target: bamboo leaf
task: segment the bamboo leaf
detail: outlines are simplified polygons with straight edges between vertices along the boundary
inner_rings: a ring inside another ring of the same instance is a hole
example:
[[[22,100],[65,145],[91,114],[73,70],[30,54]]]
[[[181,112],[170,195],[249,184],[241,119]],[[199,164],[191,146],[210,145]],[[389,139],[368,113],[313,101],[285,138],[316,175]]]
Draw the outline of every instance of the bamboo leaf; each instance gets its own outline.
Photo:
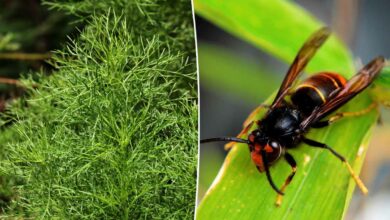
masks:
[[[375,81],[375,85],[385,88],[390,89],[390,66],[388,66],[384,68],[383,69],[378,77]]]
[[[374,98],[377,101],[388,106],[390,105],[390,67],[385,67],[381,72],[379,76],[374,82],[375,87],[371,90],[371,94]]]
[[[250,158],[248,147],[239,143],[232,149],[226,158],[223,166],[213,184],[206,194],[197,211],[197,219],[332,219],[341,219],[349,202],[348,198],[353,192],[348,190],[348,186],[354,187],[354,183],[350,177],[346,168],[337,158],[324,150],[314,149],[302,144],[299,148],[290,151],[298,163],[298,171],[291,184],[287,189],[281,207],[275,207],[276,193],[272,190],[264,174],[259,173]],[[377,118],[377,113],[374,111],[362,117],[346,119],[333,125],[326,129],[312,130],[308,136],[312,139],[326,143],[346,157],[353,165],[356,170],[360,169],[363,161],[371,129]],[[291,170],[285,161],[281,160],[270,169],[275,182],[280,186]],[[370,102],[366,94],[362,94],[358,99],[346,107],[343,111],[351,111],[364,108]]]
[[[325,150],[315,149],[302,144],[298,148],[289,151],[295,158],[298,164],[298,171],[291,184],[288,188],[281,207],[275,207],[276,194],[270,186],[264,174],[259,173],[250,158],[248,147],[242,144],[236,144],[229,153],[217,177],[197,209],[197,219],[340,219],[344,216],[352,195],[355,185],[346,168],[337,158]],[[309,14],[290,1],[278,1],[248,0],[237,5],[237,1],[195,0],[195,11],[217,25],[239,37],[250,42],[287,62],[291,61],[299,48],[308,36],[322,25]],[[360,171],[367,147],[372,128],[378,117],[378,112],[374,110],[367,114],[357,117],[344,119],[324,129],[312,129],[307,136],[312,139],[328,144],[348,159],[356,172]],[[308,67],[309,72],[329,70],[337,71],[348,78],[354,73],[351,55],[336,38],[332,37],[320,50]],[[352,112],[365,109],[372,101],[367,92],[363,92],[342,108],[339,112]],[[281,186],[291,170],[285,161],[281,160],[270,169],[276,185]],[[258,113],[252,120],[261,118],[265,112]],[[268,103],[273,99],[269,98]]]
[[[266,71],[261,64],[252,62],[249,60],[234,54],[234,52],[215,45],[203,42],[198,42],[198,49],[199,71],[201,72],[200,77],[201,85],[217,91],[222,91],[229,94],[238,96],[248,101],[259,100],[264,100],[266,93],[267,94],[278,86],[278,82],[282,80],[281,76]]]
[[[308,36],[325,24],[314,19],[314,17],[291,1],[275,0],[271,2],[266,0],[249,0],[241,1],[238,5],[237,1],[231,0],[219,1],[221,0],[195,0],[194,3],[196,12],[200,15],[232,34],[251,43],[290,64],[296,53]],[[350,76],[354,74],[354,67],[350,53],[341,42],[333,36],[321,49],[307,67],[308,72],[323,70],[335,71]]]

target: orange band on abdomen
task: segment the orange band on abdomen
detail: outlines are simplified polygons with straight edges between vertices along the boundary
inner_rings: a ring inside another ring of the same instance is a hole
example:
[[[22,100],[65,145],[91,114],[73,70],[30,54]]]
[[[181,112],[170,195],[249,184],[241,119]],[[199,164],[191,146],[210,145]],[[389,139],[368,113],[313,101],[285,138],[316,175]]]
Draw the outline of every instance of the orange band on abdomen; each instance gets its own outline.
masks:
[[[297,88],[297,90],[301,88],[310,88],[317,92],[317,93],[320,97],[324,104],[326,101],[325,97],[322,93],[318,88],[312,85],[308,84],[301,84],[303,85],[299,85]]]

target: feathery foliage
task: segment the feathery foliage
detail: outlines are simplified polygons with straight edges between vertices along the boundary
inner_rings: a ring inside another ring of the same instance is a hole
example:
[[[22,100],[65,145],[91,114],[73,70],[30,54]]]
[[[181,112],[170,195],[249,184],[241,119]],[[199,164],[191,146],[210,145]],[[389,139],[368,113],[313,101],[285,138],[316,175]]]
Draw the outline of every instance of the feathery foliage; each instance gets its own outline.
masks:
[[[15,196],[8,209],[2,215],[41,218],[66,218],[159,219],[179,219],[192,218],[194,213],[197,142],[197,106],[195,53],[190,1],[150,1],[142,2],[85,0],[81,1],[60,1],[46,2],[50,7],[74,14],[87,23],[79,38],[71,41],[65,50],[57,51],[52,63],[59,69],[50,78],[40,76],[37,80],[26,79],[25,83],[29,89],[29,98],[20,99],[13,104],[3,119],[17,121],[3,132],[12,132],[12,137],[3,143],[5,159],[1,163],[1,174],[14,175],[21,181],[15,185]],[[39,85],[35,90],[32,85]]]

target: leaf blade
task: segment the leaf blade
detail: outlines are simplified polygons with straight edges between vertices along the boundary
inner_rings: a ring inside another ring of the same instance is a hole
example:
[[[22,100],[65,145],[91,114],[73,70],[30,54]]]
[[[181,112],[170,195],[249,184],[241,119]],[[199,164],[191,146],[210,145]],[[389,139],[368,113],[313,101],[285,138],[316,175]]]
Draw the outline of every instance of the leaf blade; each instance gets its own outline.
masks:
[[[287,188],[282,207],[276,208],[274,204],[276,198],[276,194],[269,185],[264,174],[258,173],[249,156],[249,151],[246,146],[241,144],[234,147],[229,153],[219,174],[219,179],[214,182],[211,190],[207,192],[197,211],[197,219],[216,219],[220,218],[227,219],[300,219],[310,218],[319,219],[339,219],[343,216],[344,208],[347,204],[347,185],[355,186],[346,169],[338,159],[325,150],[315,149],[302,145],[292,153],[298,164],[298,170],[291,185]],[[358,160],[355,159],[357,152],[366,152],[367,142],[363,143],[365,136],[371,132],[372,126],[377,118],[377,112],[373,111],[363,117],[349,119],[345,119],[326,129],[321,129],[310,132],[309,138],[326,143],[346,157],[354,167],[359,168],[363,162],[364,154],[360,155]],[[276,184],[280,186],[289,173],[289,167],[281,160],[270,169]],[[366,94],[361,94],[354,103],[342,108],[346,111],[363,108],[371,101]],[[339,134],[346,130],[350,131],[341,138],[330,134]],[[311,161],[304,165],[305,157],[310,157]],[[218,205],[221,201],[225,201],[223,205]]]
[[[215,91],[224,91],[222,92],[237,96],[246,101],[257,102],[265,99],[268,93],[278,86],[277,82],[282,81],[281,77],[266,70],[260,65],[237,55],[231,50],[226,49],[222,47],[200,41],[198,44],[198,49],[199,71],[203,74],[200,74],[200,81],[202,82],[202,86],[212,89]]]
[[[325,24],[315,20],[312,16],[297,5],[292,2],[278,0],[270,2],[265,0],[247,0],[238,5],[236,1],[232,0],[227,0],[222,2],[218,0],[195,0],[194,5],[197,13],[230,33],[249,42],[290,64],[296,53],[308,36]],[[354,67],[350,53],[341,42],[332,36],[325,45],[320,50],[313,60],[307,67],[308,72],[312,72],[320,70],[326,70],[338,72],[350,76],[354,73]],[[345,65],[334,65],[341,63]],[[332,53],[331,57],[327,56]]]
[[[301,146],[292,153],[301,166],[291,185],[287,188],[282,207],[278,208],[274,206],[276,194],[269,185],[265,176],[258,173],[250,158],[248,148],[241,144],[234,147],[229,153],[217,178],[197,209],[197,219],[302,219],[306,218],[321,219],[341,219],[348,206],[354,184],[345,167],[334,156],[327,152],[305,146]],[[247,9],[245,15],[240,12],[235,12],[234,1],[196,0],[195,5],[196,12],[233,34],[250,42],[287,62],[293,59],[296,52],[303,42],[312,32],[320,27],[320,22],[316,21],[307,13],[289,1],[256,1],[248,0],[239,10]],[[357,172],[361,168],[367,146],[368,138],[378,117],[378,112],[373,111],[365,115],[354,118],[345,119],[327,128],[309,132],[309,138],[329,144],[347,158]],[[333,36],[316,55],[308,67],[308,71],[331,70],[336,71],[349,78],[354,72],[352,57],[345,47]],[[278,34],[274,35],[270,32],[279,32],[274,28],[264,25],[253,25],[245,23],[245,18],[251,20],[250,16],[254,10],[265,7],[261,15],[257,14],[260,20],[265,17],[270,18],[276,14],[271,11],[276,11],[280,14],[286,13],[292,17],[300,17],[305,18],[300,20],[288,19],[274,18],[274,23],[281,22],[280,26],[285,28],[284,36]],[[358,111],[367,107],[372,102],[367,92],[362,92],[340,111]],[[280,162],[271,168],[274,179],[280,186],[291,170],[286,164]],[[254,117],[258,119],[262,117],[263,112]],[[311,162],[304,162],[311,157]],[[294,28],[301,32],[294,32]],[[280,10],[269,10],[271,8]]]

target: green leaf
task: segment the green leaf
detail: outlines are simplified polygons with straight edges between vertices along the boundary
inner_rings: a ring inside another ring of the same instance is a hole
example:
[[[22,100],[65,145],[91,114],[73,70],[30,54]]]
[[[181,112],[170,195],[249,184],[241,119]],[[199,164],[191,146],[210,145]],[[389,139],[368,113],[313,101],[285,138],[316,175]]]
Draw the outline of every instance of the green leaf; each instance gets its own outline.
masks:
[[[381,72],[379,76],[374,82],[374,87],[371,91],[371,94],[374,98],[377,101],[388,106],[390,105],[390,67],[385,67]]]
[[[385,88],[390,89],[390,67],[388,66],[384,68],[383,68],[380,74],[376,80],[375,81],[375,85],[378,86]]]
[[[354,187],[353,181],[350,177],[346,167],[335,157],[325,150],[312,148],[302,144],[296,149],[289,151],[294,157],[298,164],[298,170],[292,182],[287,189],[281,207],[275,207],[276,194],[270,186],[264,173],[259,173],[250,158],[248,147],[240,143],[232,149],[226,158],[223,166],[213,184],[206,194],[197,211],[197,219],[332,219],[341,219],[349,203],[347,199],[352,193],[347,186]],[[367,147],[371,129],[377,118],[377,112],[373,111],[363,117],[347,118],[325,129],[312,130],[307,137],[327,144],[346,157],[356,170],[360,170]],[[272,178],[280,187],[291,170],[285,161],[281,160],[271,168]],[[350,104],[342,110],[347,111],[354,111],[365,108],[370,102],[365,92]]]
[[[248,147],[242,144],[236,144],[229,153],[216,179],[197,208],[197,219],[342,219],[351,199],[355,184],[348,172],[347,167],[329,152],[302,144],[298,148],[289,150],[298,163],[298,170],[291,184],[287,188],[281,207],[275,207],[276,194],[268,183],[265,174],[259,173],[250,158]],[[248,0],[237,5],[237,1],[195,0],[195,8],[198,13],[233,34],[252,43],[287,62],[291,62],[299,48],[309,35],[322,25],[309,14],[290,1],[278,1]],[[306,136],[310,138],[327,144],[345,157],[358,175],[361,168],[364,158],[372,128],[378,117],[378,112],[374,110],[367,114],[356,117],[347,117],[323,129],[312,129]],[[308,67],[309,72],[329,70],[337,71],[348,78],[355,73],[351,55],[341,43],[335,37],[331,37],[312,60]],[[363,92],[342,108],[339,112],[355,112],[366,108],[372,101],[367,92]],[[292,170],[285,161],[281,160],[271,168],[272,176],[279,188]],[[266,111],[262,111],[251,120],[260,119]],[[273,99],[269,98],[268,103]]]
[[[281,76],[269,72],[264,69],[261,64],[253,62],[247,59],[237,55],[232,51],[218,46],[200,41],[198,44],[198,49],[199,71],[203,74],[200,74],[200,80],[203,86],[207,87],[216,91],[223,91],[223,93],[229,93],[229,95],[235,95],[248,101],[258,100],[264,100],[267,94],[278,86],[277,82],[282,80]]]
[[[291,63],[296,53],[308,36],[325,24],[323,24],[314,19],[312,15],[305,11],[293,2],[289,1],[277,0],[272,1],[264,0],[247,0],[238,2],[233,0],[227,0],[223,1],[217,0],[195,0],[194,3],[196,12],[200,15],[227,31],[236,36],[249,42],[286,62]],[[310,72],[322,70],[335,71],[351,77],[354,73],[354,67],[350,53],[339,40],[332,36],[318,53],[308,66],[307,71]]]

